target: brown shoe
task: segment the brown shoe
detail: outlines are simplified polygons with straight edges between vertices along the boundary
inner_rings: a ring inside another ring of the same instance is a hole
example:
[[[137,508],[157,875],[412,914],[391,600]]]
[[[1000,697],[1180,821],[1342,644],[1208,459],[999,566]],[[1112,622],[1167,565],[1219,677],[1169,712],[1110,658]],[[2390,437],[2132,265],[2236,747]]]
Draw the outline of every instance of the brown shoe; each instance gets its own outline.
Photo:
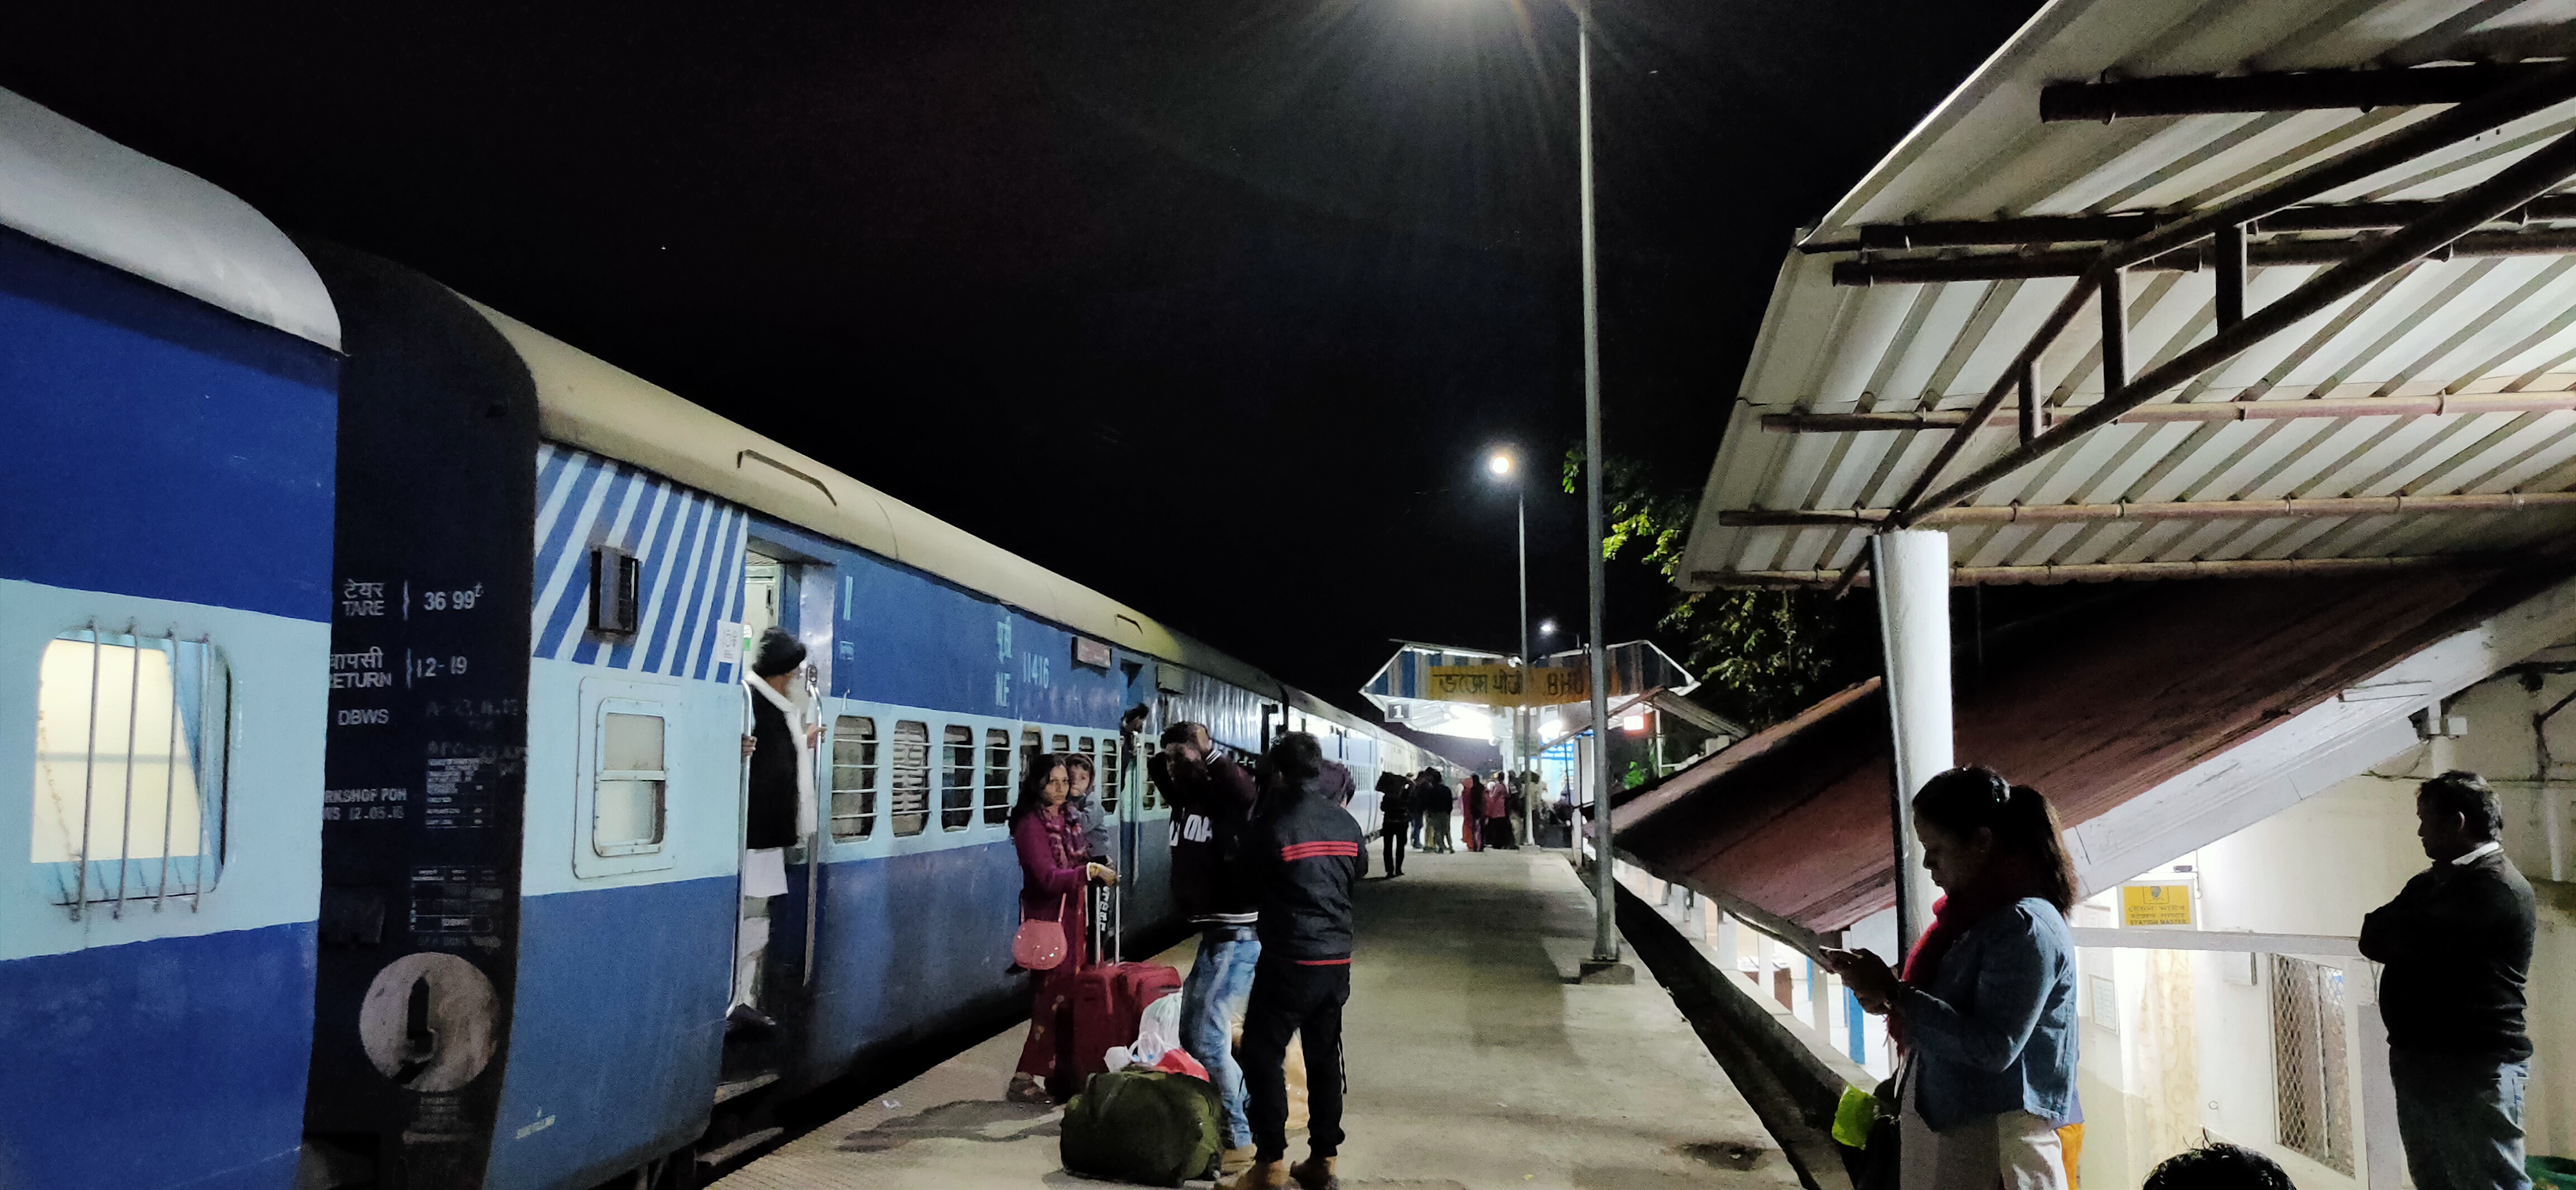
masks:
[[[1304,1190],[1340,1190],[1336,1175],[1336,1157],[1310,1155],[1309,1159],[1292,1167],[1288,1175]]]
[[[1252,1167],[1257,1152],[1253,1145],[1246,1144],[1242,1146],[1223,1150],[1220,1155],[1219,1177],[1229,1177],[1242,1173]]]
[[[1033,1075],[1022,1073],[1013,1075],[1004,1096],[1008,1102],[1052,1106],[1058,1102]]]
[[[1261,1162],[1255,1161],[1236,1181],[1220,1183],[1220,1190],[1278,1190],[1289,1185],[1289,1172],[1284,1162],[1276,1161]]]

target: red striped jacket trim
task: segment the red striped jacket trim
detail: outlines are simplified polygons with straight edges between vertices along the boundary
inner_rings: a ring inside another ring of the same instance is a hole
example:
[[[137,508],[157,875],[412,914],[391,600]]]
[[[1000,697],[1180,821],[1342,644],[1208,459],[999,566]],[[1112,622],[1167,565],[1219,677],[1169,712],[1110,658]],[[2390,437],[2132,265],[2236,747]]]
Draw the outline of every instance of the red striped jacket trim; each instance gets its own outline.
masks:
[[[1291,861],[1317,857],[1357,857],[1359,853],[1357,842],[1327,840],[1291,844],[1281,848],[1281,859]]]
[[[1306,966],[1320,966],[1351,965],[1352,961],[1349,957],[1338,959],[1300,960],[1295,960],[1295,965]]]

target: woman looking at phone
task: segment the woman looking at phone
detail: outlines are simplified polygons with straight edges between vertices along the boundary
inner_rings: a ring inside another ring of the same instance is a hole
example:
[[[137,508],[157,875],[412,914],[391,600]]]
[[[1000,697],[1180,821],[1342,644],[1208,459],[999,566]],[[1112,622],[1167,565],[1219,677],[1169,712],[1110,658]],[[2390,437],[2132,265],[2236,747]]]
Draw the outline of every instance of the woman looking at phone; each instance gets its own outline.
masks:
[[[2075,1118],[2075,955],[2065,917],[2075,898],[2075,877],[2052,808],[2034,788],[2012,786],[1991,768],[1947,770],[1926,782],[1911,806],[1930,878],[1945,894],[1934,906],[1934,919],[1898,974],[1871,952],[1826,950],[1824,960],[1869,1011],[1886,1015],[1903,1061],[1898,1073],[1901,1190],[2065,1190],[2069,1182],[2056,1129]]]

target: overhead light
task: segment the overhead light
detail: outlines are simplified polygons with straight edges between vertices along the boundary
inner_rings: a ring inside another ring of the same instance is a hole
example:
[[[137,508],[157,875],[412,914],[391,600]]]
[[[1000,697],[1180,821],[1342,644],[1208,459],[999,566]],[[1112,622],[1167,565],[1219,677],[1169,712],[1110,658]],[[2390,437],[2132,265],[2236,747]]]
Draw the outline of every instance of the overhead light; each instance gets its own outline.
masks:
[[[1622,717],[1619,722],[1622,730],[1634,733],[1647,730],[1647,716],[1643,713],[1639,713]]]
[[[1489,472],[1496,476],[1508,476],[1514,468],[1514,460],[1508,452],[1498,450],[1488,456],[1487,465]]]

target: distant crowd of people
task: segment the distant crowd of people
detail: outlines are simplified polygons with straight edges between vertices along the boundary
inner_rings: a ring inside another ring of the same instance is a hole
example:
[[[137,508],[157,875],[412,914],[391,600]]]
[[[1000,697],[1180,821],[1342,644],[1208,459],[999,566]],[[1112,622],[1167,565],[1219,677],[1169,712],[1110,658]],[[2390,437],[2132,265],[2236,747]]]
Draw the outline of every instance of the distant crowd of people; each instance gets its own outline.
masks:
[[[1461,838],[1469,851],[1519,848],[1524,823],[1551,821],[1558,808],[1541,803],[1543,783],[1536,772],[1523,772],[1516,778],[1507,772],[1467,773],[1453,787],[1437,768],[1426,768],[1409,780],[1391,773],[1379,780],[1382,858],[1388,878],[1402,875],[1406,849],[1435,853],[1454,853]]]
[[[1985,767],[1941,772],[1910,800],[1925,867],[1943,894],[1899,971],[1868,951],[1826,950],[1823,960],[1868,1011],[1886,1016],[1900,1066],[1880,1096],[1897,1107],[1895,1190],[2065,1190],[2073,1176],[2061,1137],[2083,1119],[2077,1096],[2076,959],[2066,916],[2076,900],[2076,877],[2054,811],[2044,796]],[[2533,890],[2501,851],[2501,803],[2477,774],[2454,770],[2422,783],[2415,798],[2419,839],[2432,865],[2364,920],[2359,948],[2383,967],[2378,1000],[2387,1030],[2399,1136],[2417,1190],[2528,1190],[2521,1116],[2532,1048],[2524,1017],[2536,917]],[[2168,1160],[2146,1184],[2154,1190],[2288,1190],[2289,1181],[2274,1163],[2235,1146],[2214,1146]]]

